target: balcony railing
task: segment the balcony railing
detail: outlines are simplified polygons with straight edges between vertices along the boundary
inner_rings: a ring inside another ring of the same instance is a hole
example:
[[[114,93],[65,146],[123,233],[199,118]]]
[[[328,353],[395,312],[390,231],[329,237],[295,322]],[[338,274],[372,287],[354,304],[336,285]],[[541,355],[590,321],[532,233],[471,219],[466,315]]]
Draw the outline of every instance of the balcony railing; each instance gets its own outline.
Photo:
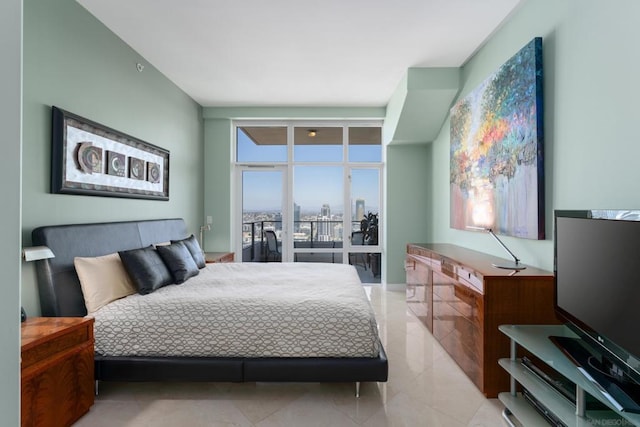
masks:
[[[344,237],[342,221],[336,220],[330,221],[314,220],[294,221],[294,248],[305,249],[315,248],[322,249],[338,249],[334,252],[330,251],[312,252],[307,251],[295,253],[294,261],[321,262],[341,262],[341,257],[335,258],[343,246]],[[263,234],[263,230],[273,230],[279,238],[278,231],[282,229],[281,221],[266,220],[243,222],[243,249],[242,258],[243,262],[266,262],[266,241]],[[366,280],[367,282],[374,281],[379,274],[380,253],[359,253],[350,255],[350,262],[352,256],[359,256],[367,260],[367,264],[370,268],[369,273],[373,275],[374,280]],[[360,230],[360,221],[352,221],[351,228],[348,233],[349,237],[352,232]]]
[[[318,220],[308,220],[306,221],[294,221],[294,242],[309,242],[310,247],[318,247],[317,243],[334,242],[343,242],[343,230],[342,226],[343,222],[338,220],[330,220],[326,221]],[[267,230],[272,230],[277,232],[282,229],[282,221],[264,220],[260,221],[243,222],[243,248],[255,246],[256,242],[264,243],[264,237],[262,231]],[[349,233],[360,229],[360,221],[352,221],[352,229]]]

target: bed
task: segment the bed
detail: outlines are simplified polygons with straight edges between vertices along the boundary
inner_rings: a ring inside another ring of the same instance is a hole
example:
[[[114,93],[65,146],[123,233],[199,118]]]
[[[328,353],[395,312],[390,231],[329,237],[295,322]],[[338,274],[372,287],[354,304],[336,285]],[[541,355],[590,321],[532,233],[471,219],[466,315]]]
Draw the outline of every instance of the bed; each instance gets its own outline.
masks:
[[[206,330],[241,329],[219,324],[221,317],[233,317],[233,313],[253,313],[266,319],[265,304],[277,307],[279,303],[264,295],[285,294],[292,307],[279,307],[280,313],[271,317],[282,317],[283,313],[312,313],[312,307],[303,304],[317,305],[322,293],[319,286],[328,282],[340,297],[347,298],[342,305],[346,310],[364,304],[371,310],[352,266],[339,264],[333,267],[325,265],[319,270],[303,263],[267,264],[208,264],[195,276],[178,285],[166,286],[148,295],[133,295],[111,303],[90,314],[96,319],[96,342],[95,371],[96,387],[99,381],[164,381],[289,382],[355,382],[358,395],[360,382],[383,382],[387,380],[388,366],[386,355],[377,335],[375,320],[346,321],[371,329],[374,336],[361,339],[366,350],[351,351],[354,343],[363,331],[347,331],[342,338],[323,334],[319,317],[332,321],[352,314],[329,313],[338,307],[327,306],[318,310],[329,315],[308,315],[304,343],[287,348],[292,336],[277,335],[283,328],[267,324],[262,331],[253,326],[246,328],[256,335],[252,338],[217,339],[218,343],[209,345],[202,335],[190,338],[192,342],[207,343],[205,350],[184,351],[184,341],[173,352],[168,343],[160,350],[130,350],[129,344],[139,339],[128,329],[133,321],[115,310],[121,303],[133,301],[134,311],[162,312],[153,308],[174,291],[180,291],[180,303],[169,311],[179,312],[180,304],[200,305],[200,313],[206,311],[221,316],[210,319],[196,316],[198,327],[178,326],[176,330],[194,329],[206,335]],[[47,246],[56,254],[54,258],[38,261],[36,267],[42,316],[54,317],[64,316],[79,317],[88,314],[74,261],[76,257],[96,257],[183,239],[188,236],[186,224],[181,218],[139,221],[47,226],[34,229],[32,233],[33,244]],[[241,295],[241,306],[234,308],[224,308],[215,304],[227,297],[219,293],[224,287]],[[306,277],[304,287],[313,293],[296,296],[295,277]],[[110,318],[114,319],[125,318],[125,323],[103,331],[101,325]],[[260,278],[272,277],[276,290],[262,291]],[[156,326],[155,320],[148,320],[142,329],[165,331],[167,326]],[[240,319],[242,325],[252,325],[246,316]],[[143,310],[139,304],[144,301],[152,305]],[[289,334],[301,333],[293,326]],[[345,296],[346,288],[355,290]],[[118,329],[127,332],[118,336]],[[108,348],[111,342],[117,351]]]

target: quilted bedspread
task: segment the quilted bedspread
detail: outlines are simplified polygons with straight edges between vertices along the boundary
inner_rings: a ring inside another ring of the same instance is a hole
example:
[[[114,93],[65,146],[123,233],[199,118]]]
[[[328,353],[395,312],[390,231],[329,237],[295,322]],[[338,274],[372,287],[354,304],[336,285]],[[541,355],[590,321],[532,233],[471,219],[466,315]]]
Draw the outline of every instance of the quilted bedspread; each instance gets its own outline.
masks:
[[[113,302],[95,312],[95,348],[97,354],[107,356],[262,357],[377,357],[380,349],[377,326],[373,311],[354,267],[349,265],[308,263],[217,263],[207,265],[200,273],[183,284],[166,286],[148,295],[135,294]]]

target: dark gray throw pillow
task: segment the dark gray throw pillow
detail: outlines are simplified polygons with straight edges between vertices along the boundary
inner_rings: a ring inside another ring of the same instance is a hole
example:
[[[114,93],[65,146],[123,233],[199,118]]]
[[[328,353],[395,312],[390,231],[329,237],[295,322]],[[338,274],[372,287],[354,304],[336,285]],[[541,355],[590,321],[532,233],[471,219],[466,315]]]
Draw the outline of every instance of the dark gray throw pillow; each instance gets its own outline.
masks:
[[[197,240],[193,234],[189,237],[181,240],[176,241],[172,240],[171,243],[182,242],[186,246],[194,260],[198,268],[205,268],[206,264],[203,252]]]
[[[118,252],[126,270],[140,294],[145,295],[150,293],[162,287],[173,283],[173,278],[171,273],[156,250],[153,246],[149,247]]]
[[[157,250],[160,256],[172,274],[176,284],[180,284],[184,282],[189,278],[198,274],[199,270],[190,252],[182,242],[176,242],[169,245],[158,246]]]

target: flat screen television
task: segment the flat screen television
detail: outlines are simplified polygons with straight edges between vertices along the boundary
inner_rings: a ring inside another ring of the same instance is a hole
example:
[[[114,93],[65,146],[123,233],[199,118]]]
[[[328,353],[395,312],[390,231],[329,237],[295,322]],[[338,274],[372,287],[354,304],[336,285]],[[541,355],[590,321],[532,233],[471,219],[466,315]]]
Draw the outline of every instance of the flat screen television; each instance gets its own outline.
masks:
[[[627,384],[640,384],[640,210],[596,210],[558,211],[554,214],[554,271],[556,290],[556,308],[558,313],[579,336],[591,355],[581,361],[586,367],[595,367],[595,372],[604,374],[603,380],[613,378],[618,387]],[[635,385],[631,385],[630,389],[636,389]]]

